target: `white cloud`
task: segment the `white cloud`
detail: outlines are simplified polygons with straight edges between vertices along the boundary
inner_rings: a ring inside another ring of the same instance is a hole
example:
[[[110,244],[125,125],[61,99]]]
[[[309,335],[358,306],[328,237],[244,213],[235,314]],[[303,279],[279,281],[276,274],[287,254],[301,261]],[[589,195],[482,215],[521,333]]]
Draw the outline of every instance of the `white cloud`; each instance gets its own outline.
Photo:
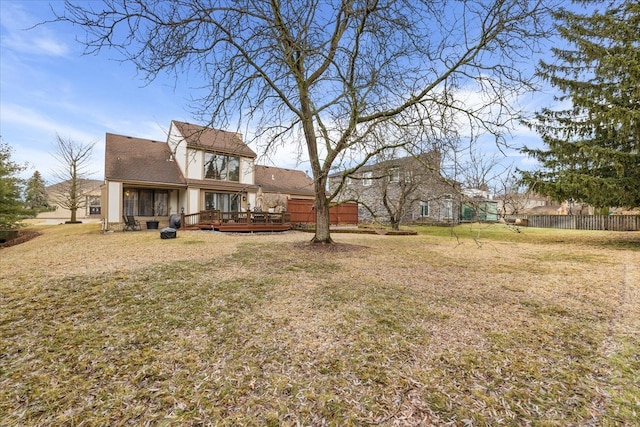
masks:
[[[35,55],[60,56],[65,56],[69,54],[70,50],[69,46],[58,38],[57,34],[48,27],[36,24],[50,18],[40,18],[32,15],[27,12],[24,7],[27,3],[19,2],[2,2],[2,7],[0,19],[0,24],[3,30],[1,43],[3,48],[18,52],[22,54],[26,53]]]
[[[22,127],[28,128],[30,133],[35,132],[39,136],[49,135],[52,139],[56,133],[63,137],[68,137],[80,141],[89,141],[96,140],[99,135],[86,132],[75,126],[71,126],[52,117],[30,108],[14,104],[2,104],[2,120],[4,129],[11,128],[18,129]],[[35,139],[32,135],[31,139]]]

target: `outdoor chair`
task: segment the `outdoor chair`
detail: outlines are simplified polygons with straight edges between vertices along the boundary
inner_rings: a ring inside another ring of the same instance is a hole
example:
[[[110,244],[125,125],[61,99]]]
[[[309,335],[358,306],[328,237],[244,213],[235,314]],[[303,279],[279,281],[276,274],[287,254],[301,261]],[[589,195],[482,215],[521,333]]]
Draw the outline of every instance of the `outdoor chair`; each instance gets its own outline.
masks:
[[[123,216],[124,222],[124,226],[123,231],[132,230],[130,231],[141,230],[141,226],[138,220],[135,219],[134,216]]]

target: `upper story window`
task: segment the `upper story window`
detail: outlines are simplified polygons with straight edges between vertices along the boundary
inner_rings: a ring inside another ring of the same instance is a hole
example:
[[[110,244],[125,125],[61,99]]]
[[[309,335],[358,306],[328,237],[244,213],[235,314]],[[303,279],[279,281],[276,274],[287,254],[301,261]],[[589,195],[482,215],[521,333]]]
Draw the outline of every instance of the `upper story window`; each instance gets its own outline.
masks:
[[[363,175],[363,182],[362,180],[363,186],[370,186],[372,185],[372,181],[373,173],[371,172],[364,172]]]
[[[207,179],[211,179],[227,181],[239,181],[240,173],[240,161],[239,157],[212,153],[205,153],[204,170],[204,177]]]
[[[389,181],[392,182],[400,182],[400,169],[397,167],[395,167],[390,169]]]
[[[404,179],[405,183],[411,183],[413,180],[413,175],[411,170],[406,170],[404,173]]]

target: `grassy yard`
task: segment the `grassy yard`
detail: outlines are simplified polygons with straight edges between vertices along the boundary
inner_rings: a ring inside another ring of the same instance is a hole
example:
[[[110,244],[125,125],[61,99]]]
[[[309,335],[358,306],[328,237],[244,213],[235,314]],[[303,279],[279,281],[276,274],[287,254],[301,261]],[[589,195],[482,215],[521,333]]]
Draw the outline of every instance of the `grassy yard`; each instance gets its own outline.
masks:
[[[176,240],[160,240],[157,231],[101,234],[97,224],[38,227],[41,236],[17,246],[0,249],[0,425],[15,426],[213,425],[222,426],[404,426],[453,425],[618,426],[637,425],[640,414],[640,233],[577,232],[470,225],[453,228],[420,228],[418,236],[334,235],[336,247],[317,251],[305,244],[312,236],[301,232],[267,235],[225,235],[208,232],[180,232]]]

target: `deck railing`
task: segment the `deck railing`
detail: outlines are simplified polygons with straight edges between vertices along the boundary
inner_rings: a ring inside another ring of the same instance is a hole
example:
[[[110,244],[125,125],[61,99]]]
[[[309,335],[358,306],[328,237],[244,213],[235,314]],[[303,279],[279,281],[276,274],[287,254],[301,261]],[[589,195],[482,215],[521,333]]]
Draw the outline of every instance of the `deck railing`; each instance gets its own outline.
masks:
[[[194,227],[203,224],[241,224],[284,224],[290,222],[290,214],[286,212],[282,213],[258,212],[222,212],[218,210],[207,210],[192,214],[181,214],[181,227]]]
[[[206,210],[191,214],[181,214],[181,227],[194,227],[203,222],[210,223],[220,222],[221,212],[218,210]]]

